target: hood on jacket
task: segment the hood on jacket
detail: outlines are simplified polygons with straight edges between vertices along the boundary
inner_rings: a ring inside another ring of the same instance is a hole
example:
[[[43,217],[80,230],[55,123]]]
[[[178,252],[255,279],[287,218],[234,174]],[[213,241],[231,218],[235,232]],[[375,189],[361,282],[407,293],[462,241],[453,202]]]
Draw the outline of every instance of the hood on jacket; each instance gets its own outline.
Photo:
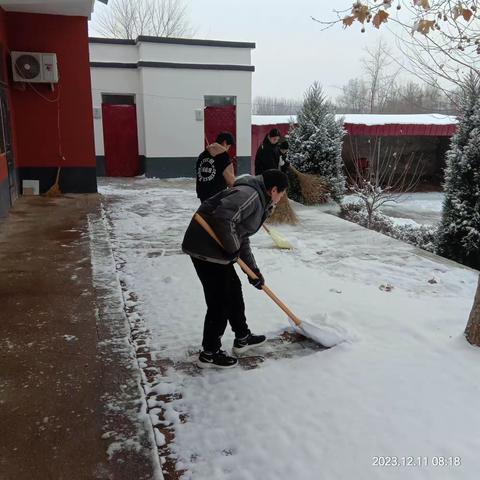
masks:
[[[217,143],[212,143],[206,147],[206,149],[211,156],[214,157],[222,153],[224,153],[228,151],[221,145]]]
[[[263,179],[261,175],[254,176],[250,175],[244,175],[235,180],[234,186],[240,186],[244,185],[255,189],[259,194],[259,196],[264,207],[268,205],[271,201],[271,199],[267,192]]]
[[[264,139],[262,143],[264,147],[268,147],[273,149],[274,148],[278,147],[278,144],[272,144],[269,139],[269,135],[267,134]]]

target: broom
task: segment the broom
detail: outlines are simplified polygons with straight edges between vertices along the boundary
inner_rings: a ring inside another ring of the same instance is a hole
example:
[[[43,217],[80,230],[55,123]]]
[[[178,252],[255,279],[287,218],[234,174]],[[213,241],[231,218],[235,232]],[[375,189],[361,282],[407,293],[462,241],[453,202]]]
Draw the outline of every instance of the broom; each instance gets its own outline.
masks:
[[[290,165],[291,170],[297,178],[303,199],[306,205],[313,205],[326,203],[329,199],[329,194],[327,182],[321,177],[316,175],[306,174],[298,171],[297,169]]]
[[[61,191],[59,185],[59,179],[61,170],[61,166],[57,168],[57,173],[55,182],[45,194],[45,196],[50,197],[54,197],[59,196],[61,195]]]
[[[60,118],[60,84],[58,84],[58,94],[56,99],[53,101],[57,103],[57,121],[58,143],[58,155],[61,161],[66,161],[64,154],[63,156],[62,142],[62,138]],[[62,193],[60,189],[59,181],[60,174],[62,167],[58,165],[57,170],[56,179],[54,183],[50,188],[44,195],[48,197],[53,197],[60,196]],[[53,100],[46,100],[52,102],[52,101]],[[52,89],[53,91],[53,84]]]
[[[281,249],[293,249],[293,246],[285,239],[280,235],[280,233],[270,227],[268,227],[264,224],[263,223],[263,227],[271,238],[277,247]]]
[[[271,224],[287,224],[294,225],[298,223],[298,219],[289,202],[288,198],[285,194],[277,204],[274,211],[271,216],[266,221]]]

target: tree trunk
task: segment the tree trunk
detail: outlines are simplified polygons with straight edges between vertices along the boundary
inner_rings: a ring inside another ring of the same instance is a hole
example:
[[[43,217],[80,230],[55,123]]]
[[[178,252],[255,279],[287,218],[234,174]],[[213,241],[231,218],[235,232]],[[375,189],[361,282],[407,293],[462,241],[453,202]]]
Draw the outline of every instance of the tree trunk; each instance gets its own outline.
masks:
[[[480,276],[479,281],[472,310],[470,314],[469,320],[465,330],[465,335],[469,343],[480,347]]]

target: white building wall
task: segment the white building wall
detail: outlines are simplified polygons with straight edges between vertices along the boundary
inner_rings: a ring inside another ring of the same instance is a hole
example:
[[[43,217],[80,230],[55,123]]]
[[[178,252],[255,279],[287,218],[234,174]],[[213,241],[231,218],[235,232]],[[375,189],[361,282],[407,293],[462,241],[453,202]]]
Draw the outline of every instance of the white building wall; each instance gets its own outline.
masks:
[[[237,96],[237,156],[249,156],[251,148],[251,106],[251,72],[142,68],[145,120],[146,157],[187,157],[198,156],[204,145],[204,122],[195,120],[195,110],[204,110],[204,95]]]
[[[111,44],[91,43],[89,49],[91,62],[110,62],[131,63],[135,63],[139,60],[138,47],[137,45],[120,44]]]
[[[204,99],[205,95],[226,96],[235,96],[237,105],[237,125],[236,140],[238,157],[251,157],[251,91],[252,71],[168,68],[158,67],[116,68],[92,67],[91,73],[94,107],[101,108],[101,93],[120,94],[134,94],[136,98],[139,147],[139,154],[151,160],[196,158],[204,147],[204,121],[196,120],[196,110],[204,110]],[[140,42],[135,45],[90,43],[90,62],[109,62],[135,64],[140,61],[206,64],[251,65],[251,49],[227,47]],[[96,156],[104,155],[102,119],[94,119]]]
[[[139,50],[138,54],[139,60],[146,61],[154,61],[188,63],[223,64],[244,65],[251,65],[251,50],[247,48],[240,48],[218,47],[191,45],[154,43],[148,42],[139,42],[138,46]]]

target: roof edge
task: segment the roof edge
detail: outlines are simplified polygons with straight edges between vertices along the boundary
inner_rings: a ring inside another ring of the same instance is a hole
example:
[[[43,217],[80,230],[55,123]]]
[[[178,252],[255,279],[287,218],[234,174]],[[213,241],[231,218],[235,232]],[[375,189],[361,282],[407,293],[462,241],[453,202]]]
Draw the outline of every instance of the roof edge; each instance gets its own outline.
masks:
[[[179,69],[212,70],[235,71],[255,72],[255,67],[251,65],[218,64],[187,63],[169,62],[154,62],[148,61],[128,62],[113,62],[91,61],[89,66],[92,68],[124,68],[128,69],[149,68],[162,68]]]
[[[135,45],[136,41],[132,39],[133,40],[127,39],[108,38],[98,37],[89,37],[89,43],[96,44],[118,44],[131,45]]]
[[[216,47],[237,48],[254,49],[256,48],[256,44],[252,42],[241,42],[233,41],[213,40],[197,39],[179,38],[165,37],[143,36],[137,36],[137,39],[122,39],[98,37],[89,37],[89,43],[96,44],[113,44],[136,45],[143,42],[148,43],[173,44],[178,45],[205,46]]]

